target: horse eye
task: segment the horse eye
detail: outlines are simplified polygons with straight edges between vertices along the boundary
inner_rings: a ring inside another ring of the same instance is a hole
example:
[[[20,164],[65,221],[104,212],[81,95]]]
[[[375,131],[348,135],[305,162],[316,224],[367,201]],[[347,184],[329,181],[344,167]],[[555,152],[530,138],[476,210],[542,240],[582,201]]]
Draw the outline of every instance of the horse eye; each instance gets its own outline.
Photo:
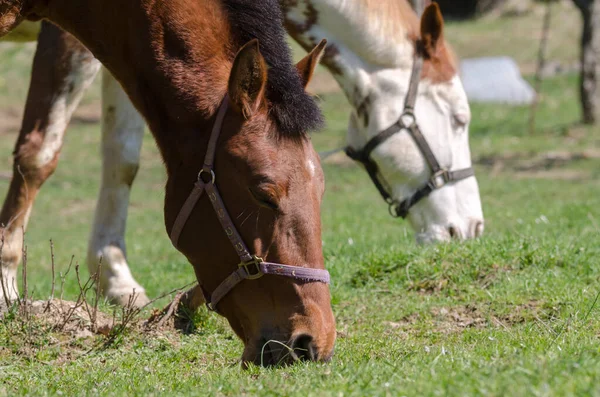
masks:
[[[275,211],[279,210],[279,206],[271,195],[263,190],[257,187],[250,187],[249,190],[255,200],[262,206],[266,207]]]
[[[453,120],[455,127],[464,127],[468,124],[469,120],[469,116],[466,114],[462,113],[458,113],[453,116]]]

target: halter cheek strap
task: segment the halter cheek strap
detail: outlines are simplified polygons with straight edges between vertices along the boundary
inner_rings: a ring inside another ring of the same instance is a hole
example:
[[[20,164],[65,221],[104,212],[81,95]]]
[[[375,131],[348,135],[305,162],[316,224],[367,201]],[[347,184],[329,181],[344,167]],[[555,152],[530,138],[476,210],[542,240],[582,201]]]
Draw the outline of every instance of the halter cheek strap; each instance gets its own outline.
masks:
[[[388,128],[371,138],[361,150],[356,150],[349,146],[344,149],[346,154],[352,159],[362,164],[381,195],[388,204],[390,209],[390,214],[395,217],[406,218],[412,207],[435,190],[443,188],[447,184],[469,178],[475,175],[472,167],[452,171],[442,168],[422,133],[416,121],[414,111],[423,63],[423,59],[418,49],[413,66],[408,92],[406,96],[403,112],[398,121]],[[400,202],[393,199],[390,186],[382,177],[377,164],[372,160],[371,155],[374,149],[394,135],[404,129],[408,132],[425,158],[431,170],[431,178],[411,196]],[[411,119],[411,124],[405,123],[405,119]]]
[[[203,166],[191,192],[182,207],[174,223],[170,236],[173,245],[177,247],[180,236],[191,214],[200,198],[206,193],[221,225],[240,259],[239,268],[230,275],[210,294],[202,288],[209,309],[215,311],[218,303],[233,289],[244,280],[252,280],[260,278],[265,275],[273,275],[287,277],[300,282],[315,282],[330,283],[330,276],[327,270],[295,266],[266,262],[261,258],[251,254],[231,219],[216,185],[216,175],[214,169],[214,161],[218,139],[221,131],[225,115],[228,108],[228,98],[226,95],[219,109],[211,134]]]

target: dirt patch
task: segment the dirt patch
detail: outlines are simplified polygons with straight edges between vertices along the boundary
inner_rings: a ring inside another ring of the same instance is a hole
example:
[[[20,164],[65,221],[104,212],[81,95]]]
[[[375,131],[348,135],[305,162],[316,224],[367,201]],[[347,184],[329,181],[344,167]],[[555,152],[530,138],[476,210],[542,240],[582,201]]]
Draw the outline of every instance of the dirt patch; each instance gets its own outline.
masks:
[[[416,291],[423,294],[430,294],[439,293],[447,287],[449,280],[444,278],[440,279],[428,279],[412,282],[410,284],[407,289],[410,291]]]
[[[503,274],[510,273],[513,269],[509,266],[502,266],[497,264],[493,264],[489,267],[482,267],[479,271],[476,277],[476,281],[478,285],[481,289],[486,289],[493,285],[500,277]]]
[[[55,299],[51,301],[36,301],[28,305],[28,314],[35,317],[37,321],[48,326],[57,331],[76,338],[82,338],[91,337],[95,332],[102,333],[114,327],[117,319],[112,316],[96,310],[96,326],[94,329],[92,315],[83,306],[79,306],[74,302]]]
[[[140,311],[135,307],[116,308],[112,314],[98,311],[82,300],[75,302],[55,299],[50,301],[37,301],[17,304],[9,310],[3,305],[3,312],[0,321],[0,356],[10,356],[15,358],[55,365],[68,363],[86,355],[111,348],[126,348],[137,341],[142,340],[150,342],[155,340],[172,345],[178,345],[180,332],[175,328],[177,316],[171,316],[164,321],[160,311],[155,311],[148,320],[139,315]]]
[[[551,170],[529,171],[518,172],[514,175],[516,179],[536,179],[551,180],[574,181],[582,181],[589,180],[592,176],[591,172],[582,171],[576,170],[562,170]]]
[[[389,321],[385,323],[389,328],[402,332],[413,332],[425,328],[436,333],[447,334],[456,333],[469,328],[481,329],[490,328],[506,328],[528,322],[539,322],[544,323],[556,318],[558,309],[547,305],[540,301],[533,300],[523,304],[513,305],[501,310],[495,309],[490,305],[479,306],[475,305],[462,305],[450,307],[435,307],[424,313],[412,313],[397,321]]]
[[[466,328],[486,328],[487,324],[484,313],[478,308],[475,306],[467,305],[448,308],[435,308],[430,311],[434,320],[437,324],[438,332],[447,333],[455,332],[458,330]]]
[[[538,154],[526,153],[509,153],[480,157],[474,160],[474,163],[492,168],[492,174],[498,174],[504,171],[510,171],[514,173],[516,177],[537,177],[545,179],[576,179],[589,177],[589,173],[560,170],[553,170],[553,169],[566,166],[570,163],[577,161],[593,159],[600,159],[600,150],[596,149],[589,149],[581,151],[555,151]]]

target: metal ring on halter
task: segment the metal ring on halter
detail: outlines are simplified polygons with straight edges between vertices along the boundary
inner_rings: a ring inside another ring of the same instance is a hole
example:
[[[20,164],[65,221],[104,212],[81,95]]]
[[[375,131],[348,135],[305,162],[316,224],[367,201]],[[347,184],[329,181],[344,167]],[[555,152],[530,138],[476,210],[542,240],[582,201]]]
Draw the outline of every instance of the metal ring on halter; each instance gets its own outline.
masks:
[[[203,182],[206,184],[210,183],[214,184],[216,179],[216,175],[212,169],[202,169],[198,174],[198,180]],[[205,175],[208,174],[208,179],[203,178],[203,175]]]
[[[413,110],[407,109],[401,114],[400,119],[404,125],[405,129],[410,127],[414,124],[416,123],[416,117]],[[409,123],[405,123],[405,117],[409,117],[412,121]]]
[[[446,185],[449,181],[449,174],[447,170],[443,169],[443,170],[438,171],[432,175],[428,183],[432,189],[437,190],[435,189],[440,189]]]

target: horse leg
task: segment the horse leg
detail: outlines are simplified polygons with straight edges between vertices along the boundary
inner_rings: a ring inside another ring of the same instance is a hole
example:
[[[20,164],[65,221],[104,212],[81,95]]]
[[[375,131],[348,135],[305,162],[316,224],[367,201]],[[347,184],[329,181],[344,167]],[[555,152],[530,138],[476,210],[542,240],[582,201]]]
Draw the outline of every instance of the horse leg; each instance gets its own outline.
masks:
[[[88,267],[91,274],[95,274],[100,263],[101,269],[100,287],[104,295],[116,304],[127,305],[131,301],[136,306],[141,306],[149,302],[144,289],[133,277],[126,261],[125,232],[131,186],[138,170],[140,153],[145,125],[144,121],[118,83],[107,70],[103,68],[102,97],[103,101],[102,118],[102,156],[103,162],[102,183],[96,208],[94,223],[88,247]]]
[[[12,300],[18,298],[17,277],[17,268],[22,256],[23,234],[28,222],[34,200],[41,186],[54,171],[57,165],[65,131],[69,121],[85,90],[93,80],[101,64],[74,38],[48,22],[43,22],[34,59],[31,80],[22,125],[13,154],[13,176],[0,215],[0,232],[2,237],[0,274],[2,282],[0,293]]]

